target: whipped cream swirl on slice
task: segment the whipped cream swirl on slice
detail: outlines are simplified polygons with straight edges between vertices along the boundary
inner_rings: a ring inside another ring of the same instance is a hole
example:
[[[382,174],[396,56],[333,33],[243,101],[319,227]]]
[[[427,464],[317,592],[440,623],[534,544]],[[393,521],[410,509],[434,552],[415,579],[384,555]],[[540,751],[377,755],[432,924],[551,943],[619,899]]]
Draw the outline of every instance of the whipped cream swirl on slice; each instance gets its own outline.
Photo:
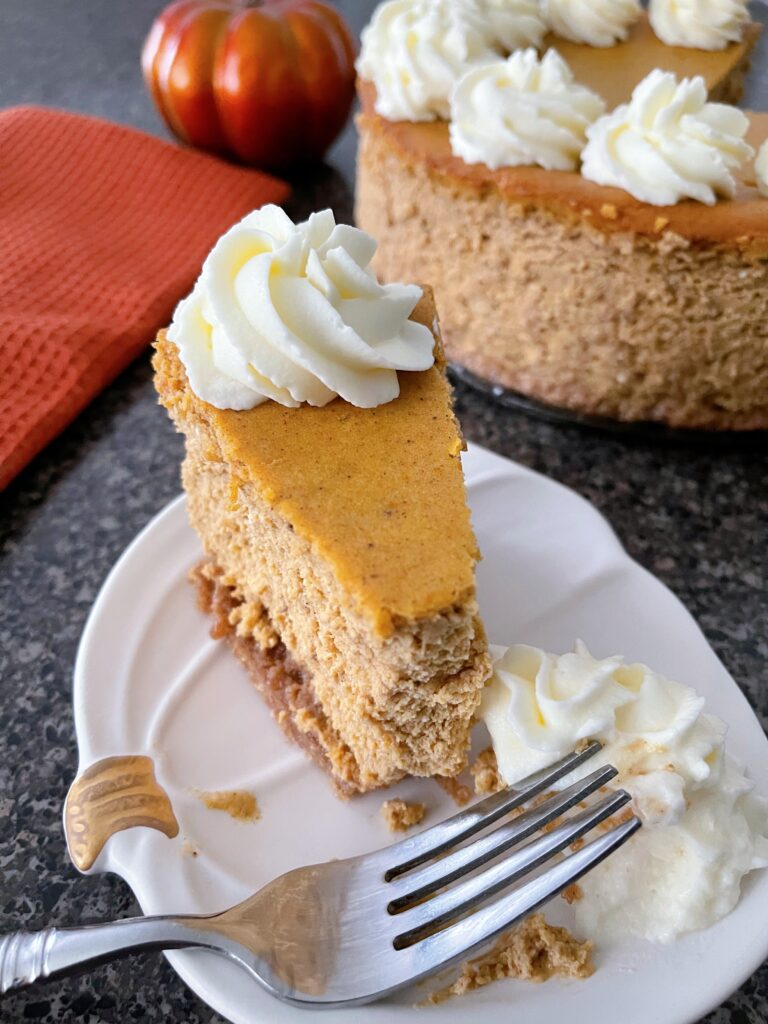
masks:
[[[684,932],[707,927],[729,912],[738,901],[742,876],[754,869],[768,866],[768,802],[752,794],[752,784],[724,752],[725,725],[704,711],[704,700],[692,688],[663,677],[643,664],[626,665],[620,656],[597,661],[580,642],[572,652],[558,657],[532,647],[493,648],[494,674],[484,693],[480,713],[489,729],[501,774],[508,785],[554,763],[586,738],[601,740],[604,749],[561,783],[563,787],[608,762],[620,773],[610,786],[627,790],[645,827],[628,843],[581,881],[582,897],[575,905],[578,922],[591,937],[615,939],[630,932],[655,941],[668,941]]]
[[[642,10],[639,0],[542,0],[541,8],[543,17],[552,31],[562,38],[596,47],[609,47],[627,38],[629,31],[639,18]]]
[[[695,48],[706,50],[722,50],[730,44],[741,40],[744,28],[750,18],[746,0],[649,0],[649,20],[655,33],[661,41],[668,45]]]
[[[389,120],[426,121],[449,117],[449,97],[455,83],[464,71],[472,65],[497,58],[499,54],[489,21],[473,0],[390,0],[377,8],[371,22],[363,31],[361,52],[356,65],[359,75],[375,84],[377,92],[375,110]]]
[[[599,119],[587,129],[587,144],[582,153],[582,175],[595,183],[622,188],[637,199],[653,205],[667,206],[689,197],[712,206],[719,196],[732,197],[735,190],[734,173],[754,152],[743,139],[749,125],[746,115],[733,106],[708,102],[705,81],[699,76],[678,82],[673,74],[656,69],[637,85],[629,101]]]
[[[757,187],[760,193],[764,196],[768,197],[768,140],[763,142],[758,151],[754,163],[754,169]]]
[[[453,153],[469,164],[482,163],[493,169],[517,165],[538,165],[548,169],[571,170],[577,166],[588,126],[606,110],[602,99],[585,87],[576,83],[568,66],[556,51],[550,49],[541,61],[533,49],[515,51],[506,61],[499,61],[476,68],[465,74],[455,88],[451,101],[450,139]]]
[[[369,408],[394,400],[399,394],[397,370],[425,370],[434,363],[434,339],[429,329],[408,319],[423,292],[417,286],[379,283],[369,265],[377,245],[369,235],[351,226],[337,225],[329,209],[296,226],[280,207],[268,205],[250,214],[224,234],[208,256],[192,293],[177,306],[167,337],[177,345],[193,391],[213,407],[247,410],[268,399],[293,408],[304,402],[321,407],[339,396],[358,407]]]

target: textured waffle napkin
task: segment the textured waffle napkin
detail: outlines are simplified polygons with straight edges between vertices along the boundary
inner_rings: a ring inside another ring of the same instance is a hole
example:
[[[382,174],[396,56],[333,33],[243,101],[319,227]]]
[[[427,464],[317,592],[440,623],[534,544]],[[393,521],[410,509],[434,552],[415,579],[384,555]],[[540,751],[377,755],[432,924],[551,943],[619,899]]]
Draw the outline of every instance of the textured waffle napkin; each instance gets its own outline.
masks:
[[[173,146],[134,130],[89,117],[31,107],[19,107],[0,112],[0,489],[152,340],[156,330],[168,320],[178,299],[190,288],[209,249],[223,231],[250,210],[267,202],[282,202],[288,195],[287,185],[262,173],[234,167],[211,157]]]

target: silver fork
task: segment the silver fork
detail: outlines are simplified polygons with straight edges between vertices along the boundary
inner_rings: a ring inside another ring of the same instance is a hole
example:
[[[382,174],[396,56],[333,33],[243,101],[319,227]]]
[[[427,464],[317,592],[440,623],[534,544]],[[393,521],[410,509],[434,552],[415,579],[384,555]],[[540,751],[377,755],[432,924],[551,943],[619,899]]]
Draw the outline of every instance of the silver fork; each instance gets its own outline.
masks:
[[[0,992],[76,972],[136,951],[201,947],[231,958],[276,998],[298,1006],[351,1006],[370,1002],[459,961],[549,901],[624,843],[641,826],[637,817],[615,825],[565,857],[556,857],[629,802],[629,794],[618,789],[600,797],[593,805],[562,817],[617,775],[615,768],[606,765],[468,843],[463,842],[547,792],[601,749],[596,742],[514,787],[493,795],[436,826],[372,854],[293,870],[284,874],[235,907],[216,915],[143,917],[96,925],[9,934],[0,940]]]

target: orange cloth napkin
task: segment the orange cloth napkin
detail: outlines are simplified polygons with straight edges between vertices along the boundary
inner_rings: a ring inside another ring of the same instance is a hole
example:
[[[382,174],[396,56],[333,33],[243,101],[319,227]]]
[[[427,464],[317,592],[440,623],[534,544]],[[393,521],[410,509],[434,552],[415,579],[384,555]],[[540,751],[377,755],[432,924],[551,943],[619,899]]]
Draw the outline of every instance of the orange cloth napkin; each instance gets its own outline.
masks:
[[[147,345],[194,282],[204,258],[220,234],[248,211],[267,202],[282,202],[290,191],[284,183],[262,173],[235,167],[206,155],[182,149],[139,132],[98,119],[32,107],[19,107],[0,112],[0,490]]]

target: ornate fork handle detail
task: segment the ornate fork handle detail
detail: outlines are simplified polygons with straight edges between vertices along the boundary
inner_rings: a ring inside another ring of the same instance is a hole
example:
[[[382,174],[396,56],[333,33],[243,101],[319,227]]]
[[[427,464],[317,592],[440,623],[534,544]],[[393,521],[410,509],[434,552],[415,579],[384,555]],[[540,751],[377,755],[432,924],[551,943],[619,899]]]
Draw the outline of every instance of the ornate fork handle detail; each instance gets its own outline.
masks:
[[[55,942],[56,929],[48,929],[35,933],[17,932],[6,935],[0,941],[0,993],[32,983],[37,980],[48,976],[46,966],[51,945]]]
[[[216,935],[197,927],[204,918],[151,917],[130,919],[105,924],[72,928],[51,928],[36,932],[15,932],[0,938],[0,993],[27,986],[37,981],[73,973],[139,951],[200,947],[221,950]]]

